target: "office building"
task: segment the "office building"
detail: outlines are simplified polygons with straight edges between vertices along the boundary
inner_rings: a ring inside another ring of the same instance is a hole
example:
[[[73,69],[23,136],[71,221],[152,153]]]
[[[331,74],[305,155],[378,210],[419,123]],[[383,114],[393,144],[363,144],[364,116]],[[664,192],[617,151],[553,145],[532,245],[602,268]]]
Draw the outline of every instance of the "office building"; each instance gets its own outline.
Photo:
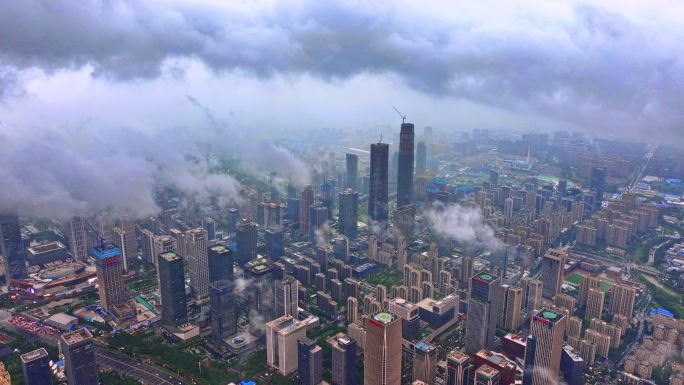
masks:
[[[595,208],[596,210],[600,209],[603,201],[603,195],[605,190],[606,176],[606,167],[594,167],[591,172],[591,176],[590,187],[596,194],[595,204],[596,204]]]
[[[412,195],[413,191],[414,165],[414,125],[411,123],[402,123],[401,127],[399,148],[398,163],[397,186],[397,207],[404,207],[413,203]]]
[[[503,306],[502,319],[503,317],[503,327],[507,330],[511,331],[515,330],[519,327],[521,318],[522,298],[522,289],[517,287],[507,287],[503,293],[504,297],[502,302]]]
[[[154,259],[160,253],[155,253],[155,234],[151,230],[147,229],[143,229],[141,232],[141,241],[142,257],[143,261],[149,265],[156,266]]]
[[[300,384],[305,385],[318,385],[322,380],[322,364],[323,352],[321,347],[317,345],[313,340],[304,336],[297,341],[298,366],[297,371]]]
[[[369,385],[401,385],[402,347],[402,328],[401,319],[392,313],[381,311],[371,315],[367,321],[367,327],[365,339],[364,356],[364,384]]]
[[[358,192],[348,189],[339,194],[339,223],[340,233],[350,239],[356,239],[358,235],[357,225],[358,221]]]
[[[500,374],[498,370],[495,369],[488,365],[481,365],[475,372],[474,380],[474,385],[499,385]]]
[[[218,347],[221,346],[224,339],[237,333],[238,314],[237,297],[234,291],[234,283],[231,279],[210,283],[210,313],[212,330],[211,339],[213,344]]]
[[[558,249],[548,249],[545,254],[542,260],[541,279],[543,283],[542,293],[544,298],[553,299],[560,291],[563,280],[564,265],[568,254]]]
[[[229,248],[222,244],[216,244],[208,248],[208,255],[209,283],[233,278],[233,268],[234,260],[233,253]]]
[[[123,218],[118,220],[118,224],[114,229],[114,233],[117,245],[121,248],[124,270],[128,271],[130,263],[135,263],[137,256],[138,244],[136,234],[135,222],[129,218]]]
[[[633,310],[636,296],[636,288],[621,284],[617,284],[612,287],[611,310],[611,315],[621,315],[631,319],[633,314]]]
[[[26,263],[24,245],[22,240],[19,219],[16,214],[4,214],[0,213],[0,253],[3,257],[6,282],[9,286],[11,279],[20,279],[26,277]]]
[[[601,319],[605,297],[605,293],[600,289],[595,289],[593,288],[589,290],[587,297],[587,302],[585,314],[585,319],[589,321],[593,319]]]
[[[530,326],[530,337],[528,340],[525,355],[525,364],[523,385],[545,385],[549,383],[558,383],[559,379],[561,354],[564,337],[567,318],[564,314],[553,311],[547,308],[543,308],[537,315],[533,316]]]
[[[525,277],[521,279],[521,283],[523,299],[522,307],[528,313],[530,313],[541,308],[542,300],[542,294],[543,282],[539,280],[533,279],[529,277]]]
[[[248,262],[257,257],[257,224],[247,219],[241,219],[238,223],[236,228],[237,260],[239,266],[243,266]]]
[[[90,332],[85,329],[79,329],[75,331],[66,333],[60,336],[59,342],[64,358],[65,373],[69,384],[88,385],[98,385],[97,366],[93,338]]]
[[[314,203],[314,193],[313,188],[310,184],[303,189],[301,193],[299,202],[300,206],[299,213],[299,231],[301,235],[307,235],[309,232],[309,210],[310,206]]]
[[[583,381],[584,361],[579,353],[574,350],[570,345],[565,345],[561,353],[561,364],[560,369],[563,376],[568,385],[582,385]]]
[[[287,315],[291,316],[297,320],[298,314],[298,305],[299,281],[291,277],[286,277],[275,282],[275,317],[278,318]]]
[[[282,376],[287,376],[295,372],[298,368],[298,340],[306,337],[306,324],[297,320],[290,316],[284,316],[274,319],[266,324],[266,339],[267,361],[268,365],[277,370]]]
[[[452,350],[447,354],[447,368],[446,385],[468,385],[471,383],[470,379],[472,375],[472,361],[468,355],[460,351]]]
[[[125,288],[123,278],[124,273],[121,258],[121,250],[112,243],[106,243],[94,248],[92,253],[95,260],[98,284],[98,290],[100,302],[103,308],[110,312],[114,312],[117,306],[125,303],[128,299],[128,294]]]
[[[284,232],[283,227],[279,225],[275,225],[268,228],[264,231],[264,238],[266,245],[266,255],[269,259],[273,260],[277,260],[285,255]]]
[[[207,238],[211,241],[216,240],[216,226],[215,222],[213,218],[206,216],[202,222],[203,228],[206,230],[207,234]]]
[[[309,207],[309,237],[311,241],[314,246],[318,245],[317,241],[321,239],[316,235],[323,227],[327,222],[329,218],[329,212],[327,207],[321,202],[317,201]]]
[[[386,307],[389,312],[398,316],[402,319],[402,335],[405,340],[411,341],[417,338],[420,324],[420,316],[419,318],[420,311],[417,305],[402,298],[397,297],[387,301]]]
[[[359,181],[358,172],[358,155],[346,153],[346,187],[353,190],[358,191],[358,179]]]
[[[437,347],[421,342],[415,345],[413,368],[413,381],[422,381],[428,384],[434,384],[436,379],[437,357]]]
[[[414,205],[406,205],[397,208],[393,210],[392,221],[394,228],[398,234],[406,240],[411,240],[413,236],[414,220],[415,222]],[[397,268],[403,268],[403,266],[397,266]]]
[[[25,384],[33,385],[52,385],[51,371],[50,366],[50,360],[47,351],[43,348],[39,348],[39,349],[20,355]]]
[[[371,144],[370,179],[370,185],[368,201],[368,207],[369,219],[371,222],[384,223],[388,220],[388,161],[389,145],[385,143],[376,143]]]
[[[334,336],[328,338],[327,341],[330,344],[332,352],[332,385],[354,385],[358,384],[356,372],[356,362],[357,344],[355,340],[342,333],[339,333]]]
[[[187,244],[186,239],[185,232],[177,228],[173,228],[168,231],[175,240],[176,246],[176,253],[183,257],[187,257]]]
[[[87,242],[87,235],[85,227],[85,221],[79,216],[73,216],[69,225],[70,235],[69,239],[72,258],[77,261],[83,261],[88,257]]]
[[[182,257],[174,252],[167,252],[159,255],[158,269],[159,275],[159,289],[162,308],[161,322],[164,326],[173,328],[187,322],[187,301],[185,291],[184,265]]]
[[[186,231],[187,248],[186,252],[188,254],[186,258],[188,266],[190,279],[190,285],[192,293],[195,299],[200,300],[207,298],[209,294],[209,273],[208,250],[208,240],[206,230],[202,228],[197,228]]]
[[[470,288],[470,297],[468,301],[468,316],[466,325],[465,346],[466,352],[474,354],[483,349],[493,350],[497,320],[497,316],[501,298],[499,289],[500,281],[499,277],[486,273],[480,273],[472,277]]]

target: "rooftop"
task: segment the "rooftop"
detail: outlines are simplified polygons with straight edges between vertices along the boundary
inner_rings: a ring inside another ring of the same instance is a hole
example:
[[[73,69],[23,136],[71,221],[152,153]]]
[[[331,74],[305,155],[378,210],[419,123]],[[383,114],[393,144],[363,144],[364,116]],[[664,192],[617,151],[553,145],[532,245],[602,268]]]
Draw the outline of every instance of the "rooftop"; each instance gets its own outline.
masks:
[[[480,273],[474,277],[487,282],[490,282],[499,277],[497,277],[491,274],[482,272],[484,273]]]
[[[453,350],[448,353],[447,358],[449,360],[461,363],[467,361],[470,357],[465,353],[458,350]]]
[[[168,252],[163,253],[159,256],[164,259],[170,262],[173,261],[180,259],[182,258],[176,253],[172,251],[170,251]]]
[[[215,252],[220,253],[230,252],[230,251],[225,245],[221,244],[216,244],[212,246],[209,249]]]
[[[43,348],[39,348],[39,349],[26,353],[25,353],[21,355],[21,359],[23,363],[27,363],[35,360],[40,358],[47,357],[48,355],[47,351]]]
[[[380,322],[384,324],[388,324],[396,318],[392,313],[386,312],[379,312],[372,316],[374,320]]]
[[[99,246],[94,247],[92,250],[93,257],[94,257],[102,261],[112,258],[121,256],[121,249],[112,243],[106,243]]]
[[[69,332],[61,335],[61,339],[68,345],[72,345],[77,344],[84,341],[92,339],[92,334],[88,330],[84,329],[79,329],[72,332]]]

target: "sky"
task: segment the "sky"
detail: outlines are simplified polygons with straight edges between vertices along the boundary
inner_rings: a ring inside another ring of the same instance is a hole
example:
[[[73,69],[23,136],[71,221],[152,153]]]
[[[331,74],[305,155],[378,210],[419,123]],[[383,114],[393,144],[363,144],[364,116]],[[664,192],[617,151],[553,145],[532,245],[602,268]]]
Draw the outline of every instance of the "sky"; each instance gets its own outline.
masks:
[[[202,185],[199,196],[223,183],[236,184],[230,180],[206,182],[207,161],[188,162],[181,154],[197,151],[196,141],[226,142],[256,130],[280,130],[330,128],[353,130],[398,123],[394,105],[419,127],[429,125],[442,132],[480,128],[539,131],[576,130],[589,134],[684,146],[684,3],[672,1],[497,1],[164,1],[71,1],[7,0],[0,2],[0,138],[4,144],[0,159],[0,180],[11,181],[0,196],[17,207],[27,207],[22,197],[50,191],[53,198],[30,210],[43,211],[69,197],[69,211],[95,208],[94,199],[104,194],[76,191],[97,182],[97,170],[105,169],[113,188],[137,174],[132,195],[116,194],[122,205],[135,198],[135,210],[154,211],[145,191],[159,179],[190,186]],[[272,143],[258,143],[276,159],[283,155]],[[54,185],[38,186],[37,179],[54,179]],[[175,180],[182,168],[185,180]],[[132,161],[117,168],[120,159]]]

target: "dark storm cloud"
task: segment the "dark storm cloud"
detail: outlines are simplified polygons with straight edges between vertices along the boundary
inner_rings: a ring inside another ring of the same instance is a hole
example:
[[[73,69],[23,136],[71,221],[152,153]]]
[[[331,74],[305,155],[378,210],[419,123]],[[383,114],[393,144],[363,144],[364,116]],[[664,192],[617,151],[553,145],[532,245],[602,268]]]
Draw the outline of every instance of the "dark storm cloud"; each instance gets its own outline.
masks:
[[[399,6],[367,6],[346,2],[310,1],[279,5],[264,13],[244,13],[206,6],[164,6],[157,3],[126,1],[65,1],[11,0],[0,3],[0,63],[10,69],[37,67],[48,71],[92,65],[94,76],[125,80],[157,77],[169,61],[181,58],[198,59],[217,72],[236,71],[266,77],[278,74],[311,74],[327,80],[345,78],[362,73],[399,75],[410,86],[427,94],[465,99],[518,112],[531,112],[566,121],[593,132],[631,135],[682,144],[684,116],[684,31],[655,23],[641,23],[593,6],[575,6],[572,17],[562,22],[536,17],[518,16],[502,23],[448,22],[436,17],[409,14]],[[650,129],[658,132],[654,139]]]

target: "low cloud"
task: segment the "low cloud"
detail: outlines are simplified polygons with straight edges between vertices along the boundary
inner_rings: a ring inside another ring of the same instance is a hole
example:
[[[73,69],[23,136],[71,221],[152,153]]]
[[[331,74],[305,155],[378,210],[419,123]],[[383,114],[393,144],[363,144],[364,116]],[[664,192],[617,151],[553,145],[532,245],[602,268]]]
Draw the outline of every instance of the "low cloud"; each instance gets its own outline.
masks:
[[[166,72],[178,73],[184,59],[199,60],[217,73],[230,72],[266,78],[278,75],[311,75],[330,82],[362,74],[395,75],[415,90],[434,96],[468,100],[521,113],[533,113],[567,122],[588,131],[646,138],[682,145],[683,137],[684,83],[680,80],[684,69],[684,31],[668,22],[669,7],[662,6],[647,15],[631,16],[599,6],[566,4],[550,11],[544,7],[527,6],[505,18],[459,18],[390,2],[375,3],[302,1],[278,3],[268,9],[234,4],[185,6],[177,3],[126,1],[70,1],[8,0],[0,3],[0,92],[6,96],[16,85],[16,71],[39,68],[48,73],[91,67],[93,77],[124,81],[154,78]]]
[[[432,232],[437,236],[458,242],[467,247],[484,247],[491,251],[496,251],[503,245],[496,237],[493,229],[485,223],[481,212],[479,208],[468,207],[457,204],[447,205],[438,202],[430,209],[425,214]]]

